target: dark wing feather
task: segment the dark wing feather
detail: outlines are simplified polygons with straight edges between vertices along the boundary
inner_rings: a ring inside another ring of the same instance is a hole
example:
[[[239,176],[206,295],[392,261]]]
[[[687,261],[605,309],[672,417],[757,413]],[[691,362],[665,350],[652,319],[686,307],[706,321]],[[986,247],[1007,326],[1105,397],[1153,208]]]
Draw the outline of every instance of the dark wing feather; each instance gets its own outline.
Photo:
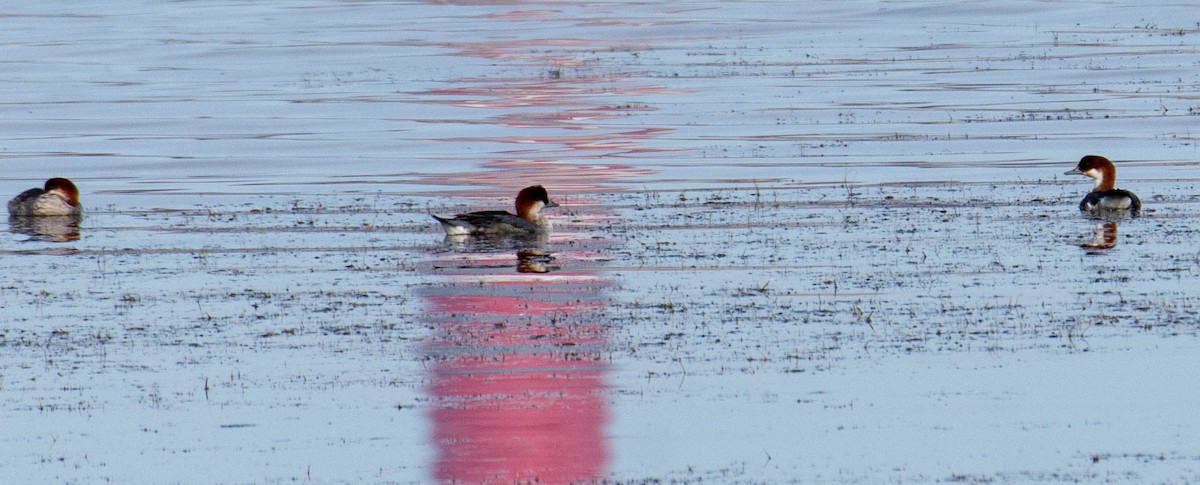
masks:
[[[19,210],[20,206],[31,200],[36,199],[46,192],[41,188],[31,188],[19,194],[8,202],[8,208],[11,213]]]
[[[464,221],[473,226],[475,232],[487,233],[491,232],[502,233],[513,233],[512,228],[529,233],[535,233],[539,229],[536,225],[524,219],[506,211],[481,211],[457,215],[456,219]]]

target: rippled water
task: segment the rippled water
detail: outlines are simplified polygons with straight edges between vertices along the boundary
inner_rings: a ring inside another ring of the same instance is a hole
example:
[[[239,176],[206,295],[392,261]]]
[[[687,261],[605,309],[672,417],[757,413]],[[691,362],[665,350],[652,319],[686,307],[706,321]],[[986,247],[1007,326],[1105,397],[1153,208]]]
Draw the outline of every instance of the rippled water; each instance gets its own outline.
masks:
[[[374,2],[21,4],[2,10],[0,185],[13,195],[54,175],[76,180],[88,211],[80,228],[13,220],[0,244],[7,274],[0,286],[1,473],[19,482],[588,482],[592,481],[769,482],[1184,482],[1200,480],[1195,362],[1198,254],[1196,134],[1199,27],[1191,6],[1092,2]],[[508,206],[517,188],[542,183],[560,203],[554,237],[541,243],[461,244],[443,240],[429,214]],[[1091,180],[1060,175],[1088,152],[1117,159],[1121,186],[1137,191],[1148,208],[1140,219],[1092,220],[1075,211]]]

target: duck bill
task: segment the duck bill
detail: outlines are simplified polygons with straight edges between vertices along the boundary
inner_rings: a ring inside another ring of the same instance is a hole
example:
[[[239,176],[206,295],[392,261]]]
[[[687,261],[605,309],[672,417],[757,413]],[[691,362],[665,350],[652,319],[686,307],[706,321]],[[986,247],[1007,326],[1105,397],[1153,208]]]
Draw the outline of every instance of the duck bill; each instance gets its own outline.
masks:
[[[557,202],[553,201],[550,201],[544,205],[544,208],[551,208],[560,207],[560,206]]]
[[[1064,175],[1074,175],[1079,174],[1077,175],[1081,175],[1084,173],[1077,167],[1074,168],[1068,171],[1064,172]]]

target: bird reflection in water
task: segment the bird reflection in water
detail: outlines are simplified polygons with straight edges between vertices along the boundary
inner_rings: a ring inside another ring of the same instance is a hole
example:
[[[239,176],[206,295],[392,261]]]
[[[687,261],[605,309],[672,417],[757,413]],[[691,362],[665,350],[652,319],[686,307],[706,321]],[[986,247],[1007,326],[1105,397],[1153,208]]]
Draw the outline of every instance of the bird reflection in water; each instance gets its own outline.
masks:
[[[1118,238],[1117,233],[1117,223],[1112,221],[1098,224],[1091,240],[1081,243],[1080,246],[1092,252],[1097,252],[1113,248],[1117,245]]]
[[[443,240],[445,247],[455,252],[481,253],[514,250],[539,249],[545,246],[549,239],[548,235],[528,236],[488,237],[478,237],[466,235],[446,235]]]
[[[16,234],[23,234],[31,236],[30,240],[54,242],[68,242],[80,240],[80,227],[81,217],[77,215],[69,216],[9,216],[10,231]]]
[[[553,264],[556,258],[552,252],[545,251],[543,247],[547,240],[547,237],[495,238],[486,238],[463,236],[446,236],[444,243],[447,248],[456,253],[491,254],[516,250],[517,263],[516,270],[520,273],[547,273],[561,269],[559,265]]]
[[[551,264],[555,259],[554,255],[540,250],[519,250],[517,253],[518,264],[517,265],[517,271],[521,273],[548,273],[560,269],[559,266]]]

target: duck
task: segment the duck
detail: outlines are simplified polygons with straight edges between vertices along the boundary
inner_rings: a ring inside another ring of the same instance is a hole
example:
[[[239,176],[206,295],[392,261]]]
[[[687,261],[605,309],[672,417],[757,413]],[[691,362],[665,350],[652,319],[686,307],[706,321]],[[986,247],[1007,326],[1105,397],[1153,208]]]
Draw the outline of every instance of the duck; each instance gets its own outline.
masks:
[[[1116,179],[1116,168],[1112,161],[1105,157],[1098,155],[1087,155],[1082,158],[1072,170],[1065,172],[1066,175],[1078,174],[1092,177],[1095,181],[1094,189],[1082,199],[1079,205],[1081,211],[1096,213],[1119,211],[1127,211],[1134,215],[1139,214],[1141,207],[1140,199],[1133,193],[1127,190],[1114,188]]]
[[[19,194],[8,202],[7,206],[10,216],[21,217],[67,216],[77,216],[81,214],[82,208],[79,201],[79,192],[75,184],[67,178],[55,177],[47,180],[42,188],[31,188]]]
[[[543,208],[560,207],[557,203],[551,200],[546,189],[539,184],[522,189],[517,195],[515,201],[516,214],[505,211],[495,210],[460,213],[451,218],[430,214],[433,218],[440,222],[447,236],[510,237],[547,236],[551,230],[551,221],[540,213]]]

